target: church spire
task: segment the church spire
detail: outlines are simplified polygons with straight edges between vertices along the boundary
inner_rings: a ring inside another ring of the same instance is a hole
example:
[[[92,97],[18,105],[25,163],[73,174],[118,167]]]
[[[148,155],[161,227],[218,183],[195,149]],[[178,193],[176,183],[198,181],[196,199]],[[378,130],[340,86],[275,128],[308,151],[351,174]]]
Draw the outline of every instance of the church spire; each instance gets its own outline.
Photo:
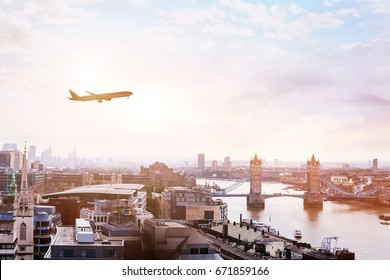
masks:
[[[23,162],[22,177],[20,190],[28,190],[27,170],[27,166],[26,151],[26,142],[25,142],[23,158]]]

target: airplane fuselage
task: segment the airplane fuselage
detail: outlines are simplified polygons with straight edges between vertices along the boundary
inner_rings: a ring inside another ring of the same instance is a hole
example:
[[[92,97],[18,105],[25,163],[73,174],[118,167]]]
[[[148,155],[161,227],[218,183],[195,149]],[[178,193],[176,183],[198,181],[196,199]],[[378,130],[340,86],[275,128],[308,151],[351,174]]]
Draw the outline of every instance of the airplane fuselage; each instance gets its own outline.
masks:
[[[99,102],[100,103],[104,100],[109,101],[113,98],[127,97],[127,98],[131,96],[133,93],[128,91],[114,92],[110,93],[96,94],[90,92],[86,92],[90,94],[91,95],[83,96],[79,96],[76,94],[71,90],[69,90],[71,97],[68,97],[69,100],[78,101],[92,101],[94,100]]]

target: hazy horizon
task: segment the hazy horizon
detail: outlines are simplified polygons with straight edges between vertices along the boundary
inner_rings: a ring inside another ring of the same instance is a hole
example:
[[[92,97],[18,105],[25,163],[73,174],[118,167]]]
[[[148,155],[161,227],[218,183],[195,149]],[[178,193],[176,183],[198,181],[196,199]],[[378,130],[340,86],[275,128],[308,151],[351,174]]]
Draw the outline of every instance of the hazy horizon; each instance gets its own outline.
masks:
[[[133,154],[162,156],[181,155],[196,158],[198,153],[205,153],[208,160],[222,160],[226,156],[244,161],[257,154],[266,159],[305,161],[314,153],[321,161],[338,162],[367,161],[378,157],[379,163],[390,161],[390,31],[390,1],[380,0],[276,1],[230,0],[190,1],[125,0],[121,1],[89,0],[54,1],[0,1],[0,20],[2,24],[0,47],[0,97],[2,126],[0,136],[0,143],[16,143],[21,151],[24,143],[37,146],[37,154],[52,145],[54,155],[65,157],[76,147],[79,156],[91,158],[104,154],[112,155]],[[120,91],[132,91],[134,96],[101,102],[79,102],[68,100],[70,89],[81,95],[86,95],[85,90],[96,93]]]
[[[120,155],[98,154],[98,153],[92,156],[84,156],[78,152],[76,147],[76,155],[79,160],[87,160],[94,163],[100,162],[100,163],[105,164],[122,165],[126,163],[134,165],[148,165],[158,161],[170,165],[178,166],[197,167],[198,154],[190,155],[160,155],[124,154]],[[323,160],[315,154],[316,159],[320,160],[321,164],[325,166],[335,166],[342,167],[343,164],[350,164],[354,167],[363,168],[371,168],[373,159],[367,159],[351,161],[345,160]],[[275,159],[278,165],[288,164],[296,166],[300,164],[305,164],[307,160],[310,160],[311,156],[306,157],[305,159],[265,158],[258,153],[257,152],[258,157],[262,159],[264,166],[271,167],[275,167]],[[249,162],[253,158],[255,154],[251,154],[247,159],[229,157],[233,164],[239,164],[239,166],[249,166]],[[222,158],[210,158],[207,153],[203,153],[205,156],[206,167],[211,167],[211,162],[216,160],[220,169],[222,167],[225,156]],[[52,157],[55,158],[61,157],[61,160],[65,160],[71,155],[71,151],[65,155],[56,154],[56,147],[52,147]],[[378,158],[379,168],[390,168],[390,161]],[[6,143],[8,144],[16,144],[19,151],[23,151],[24,144],[19,145],[16,143]],[[38,148],[36,155],[41,160],[41,153]],[[30,146],[27,142],[27,154]],[[5,143],[0,143],[1,146]]]

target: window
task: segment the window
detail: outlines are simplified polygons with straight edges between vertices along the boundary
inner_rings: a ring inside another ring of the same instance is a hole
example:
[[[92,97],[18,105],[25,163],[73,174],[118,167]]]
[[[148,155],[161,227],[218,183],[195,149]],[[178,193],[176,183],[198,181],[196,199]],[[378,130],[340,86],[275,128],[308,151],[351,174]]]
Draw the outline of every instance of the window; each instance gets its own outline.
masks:
[[[10,243],[6,244],[8,243],[3,243],[2,245],[1,243],[0,249],[14,249],[14,244]]]
[[[72,249],[60,249],[59,252],[59,256],[62,257],[73,257],[74,255],[74,250]]]
[[[213,220],[214,218],[214,211],[204,211],[204,219]]]
[[[110,249],[108,250],[104,250],[103,253],[103,257],[106,258],[117,258],[117,250],[114,250]]]
[[[0,258],[2,260],[14,260],[14,256],[12,255],[2,255]]]
[[[20,240],[26,240],[26,224],[24,223],[22,223],[20,227]]]
[[[81,256],[85,258],[95,258],[96,256],[96,250],[94,249],[82,249],[81,252]]]
[[[44,221],[40,223],[42,224],[39,226],[44,227],[48,227],[49,226],[49,222],[48,221]]]
[[[199,254],[199,252],[198,248],[191,248],[190,250],[190,254]]]
[[[200,248],[200,254],[208,254],[208,248]]]

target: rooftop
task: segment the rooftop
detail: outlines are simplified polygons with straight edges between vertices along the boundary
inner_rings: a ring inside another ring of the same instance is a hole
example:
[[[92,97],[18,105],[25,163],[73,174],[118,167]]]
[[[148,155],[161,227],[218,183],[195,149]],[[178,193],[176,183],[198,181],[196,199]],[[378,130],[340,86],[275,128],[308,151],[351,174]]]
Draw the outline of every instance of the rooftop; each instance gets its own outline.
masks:
[[[52,193],[43,195],[43,198],[57,197],[62,196],[76,196],[79,194],[103,194],[118,195],[122,195],[133,196],[136,191],[138,191],[145,186],[142,184],[102,184],[98,185],[88,185],[75,188],[67,190],[60,192]]]
[[[95,242],[86,244],[87,243],[77,243],[77,241],[75,235],[75,228],[72,226],[63,226],[57,228],[57,233],[52,244],[52,246],[79,246],[83,247],[88,246],[122,246],[123,241],[121,240],[110,240],[110,242],[109,243],[103,240],[97,240],[96,237],[94,241]]]
[[[185,225],[181,224],[177,222],[161,219],[149,219],[145,221],[145,222],[152,225],[152,226],[159,227],[163,226],[171,228],[189,228]]]

